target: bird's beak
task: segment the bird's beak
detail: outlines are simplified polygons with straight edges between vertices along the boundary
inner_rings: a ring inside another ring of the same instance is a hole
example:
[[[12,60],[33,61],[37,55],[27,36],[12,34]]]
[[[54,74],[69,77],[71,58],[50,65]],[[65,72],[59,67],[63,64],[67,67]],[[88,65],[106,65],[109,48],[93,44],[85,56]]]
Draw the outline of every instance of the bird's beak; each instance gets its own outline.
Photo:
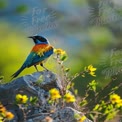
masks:
[[[31,39],[35,38],[33,36],[29,36],[28,38],[33,38]]]

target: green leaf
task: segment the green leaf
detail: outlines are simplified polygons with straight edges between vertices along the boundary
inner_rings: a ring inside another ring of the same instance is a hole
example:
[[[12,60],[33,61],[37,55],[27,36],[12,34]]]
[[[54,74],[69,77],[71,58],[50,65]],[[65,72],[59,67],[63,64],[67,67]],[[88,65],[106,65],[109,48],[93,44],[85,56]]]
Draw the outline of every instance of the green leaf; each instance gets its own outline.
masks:
[[[77,94],[78,96],[78,90],[76,89],[74,91],[76,96]]]
[[[69,72],[71,70],[69,68],[65,68],[65,72]]]
[[[0,76],[0,80],[3,80],[4,78],[4,76]]]
[[[35,104],[37,103],[38,99],[37,97],[32,97],[31,95],[29,102],[30,100],[30,103],[34,105]]]
[[[101,106],[98,104],[94,106],[96,107],[93,108],[94,111],[99,110],[97,109]]]
[[[96,90],[97,82],[94,80],[90,82],[88,86],[88,89],[89,87],[91,91],[92,89],[95,93]]]
[[[74,116],[75,119],[80,119],[81,116],[79,114],[75,113]]]
[[[71,85],[70,84],[66,86],[66,88],[67,90],[71,88]]]
[[[62,55],[60,58],[61,61],[65,61],[67,59],[67,55]]]
[[[27,5],[22,4],[24,5],[20,5],[16,8],[16,12],[21,14],[27,12],[28,8]]]
[[[116,86],[113,88],[112,87],[112,91],[115,91],[120,87]]]
[[[44,79],[44,78],[42,74],[36,82],[37,85],[38,83],[38,85],[45,80]]]
[[[52,100],[48,100],[49,105],[50,104],[53,104],[55,102]]]
[[[88,115],[90,116],[93,121],[94,119],[94,115],[92,114]]]
[[[33,98],[33,97],[31,95],[30,100],[31,103]]]
[[[86,106],[84,105],[88,104],[87,100],[83,100],[80,104],[80,106]]]
[[[5,9],[3,8],[7,7],[7,1],[5,0],[1,0],[0,3],[0,9]]]

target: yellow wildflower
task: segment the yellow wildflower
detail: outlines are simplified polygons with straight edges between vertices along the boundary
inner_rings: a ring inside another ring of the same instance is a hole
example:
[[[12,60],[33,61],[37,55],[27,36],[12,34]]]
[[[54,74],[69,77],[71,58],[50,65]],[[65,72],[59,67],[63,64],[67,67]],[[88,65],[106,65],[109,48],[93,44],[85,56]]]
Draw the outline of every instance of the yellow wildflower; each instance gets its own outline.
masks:
[[[120,99],[120,96],[114,93],[115,94],[110,95],[110,101],[113,103],[111,104],[119,103]]]
[[[119,108],[122,107],[122,99],[120,99],[117,103],[117,107]]]
[[[23,104],[27,102],[28,100],[28,99],[27,95],[25,95],[17,94],[16,97],[16,101],[21,104]]]
[[[10,112],[8,112],[4,106],[0,103],[0,122],[3,122],[4,119],[10,120],[14,118],[14,115]]]
[[[0,113],[5,113],[6,109],[5,107],[4,107],[0,109]]]
[[[54,53],[58,55],[63,55],[67,53],[63,50],[59,48],[58,49],[54,49]]]
[[[82,116],[79,120],[79,122],[84,122],[86,120],[86,116]]]
[[[14,114],[10,112],[6,112],[5,114],[5,118],[8,120],[10,120],[14,118]]]
[[[95,72],[89,72],[90,75],[95,77],[95,75],[96,77]]]
[[[55,88],[54,88],[50,90],[49,89],[50,96],[52,100],[58,99],[62,97],[61,96],[59,92],[60,91]]]
[[[6,108],[1,104],[0,105],[0,113],[5,113],[6,112]]]
[[[65,51],[59,48],[60,49],[54,49],[54,53],[58,55],[59,57],[60,55],[60,60],[63,61],[67,58],[67,55]]]
[[[67,93],[64,95],[64,99],[67,103],[71,102],[75,102],[76,100],[74,96],[74,95],[71,94],[71,93]]]
[[[90,72],[88,73],[92,76],[97,76],[95,74],[96,68],[93,67],[93,65],[90,65],[86,68],[84,69],[88,72]]]

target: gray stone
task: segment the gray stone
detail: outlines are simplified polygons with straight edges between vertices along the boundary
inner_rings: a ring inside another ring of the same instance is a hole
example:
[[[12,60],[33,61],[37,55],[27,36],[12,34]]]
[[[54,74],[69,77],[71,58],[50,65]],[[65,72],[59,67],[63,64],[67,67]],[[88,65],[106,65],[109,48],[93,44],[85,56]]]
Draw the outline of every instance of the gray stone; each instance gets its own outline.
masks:
[[[59,89],[60,92],[62,88],[61,82],[56,74],[53,73],[49,71],[44,71],[42,72],[36,72],[30,75],[27,75],[16,79],[9,83],[0,85],[0,102],[6,107],[8,111],[10,111],[15,115],[14,119],[9,122],[77,122],[77,121],[74,117],[75,114],[78,114],[83,116],[83,113],[79,112],[71,107],[73,107],[73,105],[66,105],[62,107],[61,103],[57,105],[48,103],[49,97],[49,90],[53,88],[55,88]],[[15,103],[15,97],[18,93],[22,94],[26,94],[28,97],[32,96],[36,96],[38,99],[38,101],[36,105],[28,105],[24,111],[25,111],[23,114],[23,109],[19,107]],[[83,122],[93,122],[88,119],[87,119]],[[45,117],[49,117],[48,120],[50,117],[50,121],[45,120],[48,119]],[[26,112],[26,117],[25,115]]]

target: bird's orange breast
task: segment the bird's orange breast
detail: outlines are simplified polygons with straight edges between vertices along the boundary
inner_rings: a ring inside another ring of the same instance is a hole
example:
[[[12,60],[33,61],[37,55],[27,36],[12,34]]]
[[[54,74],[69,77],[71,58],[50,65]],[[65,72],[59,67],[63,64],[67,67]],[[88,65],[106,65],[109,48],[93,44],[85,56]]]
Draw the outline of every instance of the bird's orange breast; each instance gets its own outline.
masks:
[[[43,53],[48,51],[54,48],[50,45],[48,44],[37,44],[39,45],[35,45],[32,49],[31,52],[39,53]]]

